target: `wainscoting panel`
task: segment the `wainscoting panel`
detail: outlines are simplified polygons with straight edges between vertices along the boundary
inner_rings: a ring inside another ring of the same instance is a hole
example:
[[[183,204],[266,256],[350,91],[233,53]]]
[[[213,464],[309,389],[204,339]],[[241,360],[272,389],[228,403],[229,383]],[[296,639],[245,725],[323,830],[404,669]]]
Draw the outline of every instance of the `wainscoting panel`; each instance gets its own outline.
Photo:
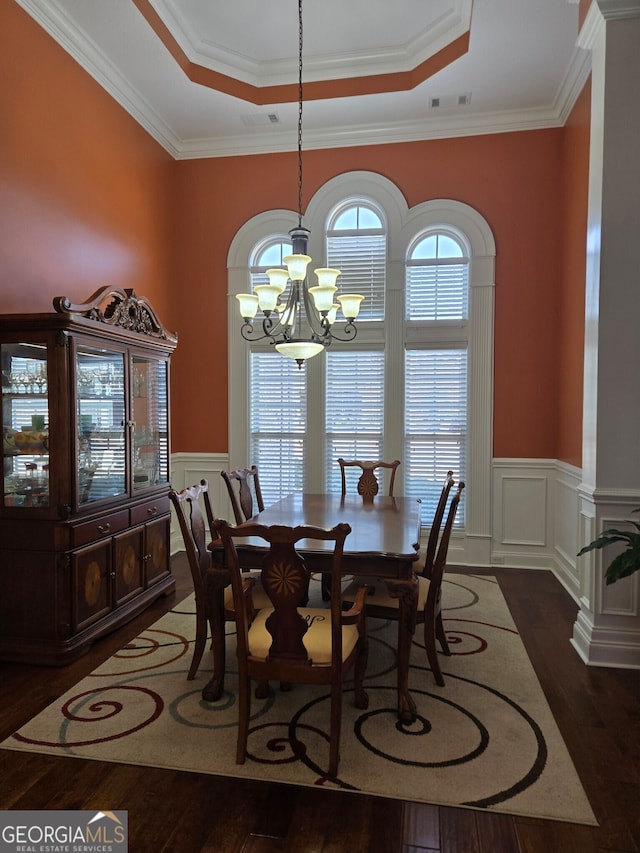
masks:
[[[554,528],[554,505],[555,461],[550,460],[495,459],[493,463],[493,541],[492,564],[509,566],[517,568],[541,568],[552,569],[554,565],[554,552],[552,535]]]
[[[200,453],[176,453],[171,456],[171,486],[178,491],[197,483],[203,478],[207,480],[214,513],[217,516],[234,522],[233,514],[226,487],[220,472],[228,469],[228,456],[224,454]],[[184,549],[182,539],[178,525],[176,520],[172,523],[171,534],[171,554]]]
[[[554,568],[556,575],[575,600],[579,600],[581,588],[581,576],[582,566],[578,564],[577,554],[580,549],[580,528],[578,490],[581,480],[581,470],[562,462],[556,462],[554,490],[553,535],[554,551]]]
[[[572,644],[585,663],[601,666],[640,669],[640,572],[607,586],[604,577],[606,568],[620,550],[620,543],[615,543],[601,550],[591,551],[579,559],[580,582],[579,609],[573,631]],[[579,509],[579,546],[586,545],[604,530],[610,528],[631,529],[632,511],[640,504],[639,490],[595,490],[582,483],[578,491]]]

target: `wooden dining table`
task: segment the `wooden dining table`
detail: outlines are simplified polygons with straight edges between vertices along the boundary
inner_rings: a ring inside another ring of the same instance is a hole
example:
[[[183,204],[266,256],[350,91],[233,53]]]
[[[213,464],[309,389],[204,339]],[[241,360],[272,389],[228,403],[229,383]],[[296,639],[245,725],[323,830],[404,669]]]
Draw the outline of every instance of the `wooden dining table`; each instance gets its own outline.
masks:
[[[397,659],[397,689],[398,717],[405,723],[416,719],[416,708],[409,691],[409,658],[416,621],[417,585],[414,569],[420,542],[421,504],[415,498],[376,496],[371,500],[355,495],[292,493],[255,515],[250,521],[263,524],[295,526],[306,524],[328,529],[341,522],[347,522],[352,529],[345,542],[342,564],[344,575],[363,575],[380,578],[386,583],[391,595],[399,600]],[[222,695],[224,684],[225,660],[223,590],[229,581],[228,573],[222,565],[219,552],[214,557],[209,590],[213,634],[214,675],[202,691],[203,699],[216,702]],[[332,556],[332,542],[301,540],[297,547],[310,572],[329,573]],[[240,563],[244,569],[260,568],[267,544],[261,539],[235,540]]]

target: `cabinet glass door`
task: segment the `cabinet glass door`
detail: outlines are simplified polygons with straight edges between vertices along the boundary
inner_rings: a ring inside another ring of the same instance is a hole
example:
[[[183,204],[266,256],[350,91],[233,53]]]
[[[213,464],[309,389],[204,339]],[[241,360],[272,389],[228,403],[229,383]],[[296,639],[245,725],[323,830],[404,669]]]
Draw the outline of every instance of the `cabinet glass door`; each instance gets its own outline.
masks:
[[[79,344],[76,351],[76,380],[78,471],[77,492],[79,505],[119,495],[126,494],[125,435],[126,414],[125,407],[125,355],[121,352],[97,349]]]
[[[134,491],[168,482],[168,365],[166,361],[133,355],[132,367],[133,461],[133,485]]]
[[[0,345],[0,362],[2,369],[2,416],[3,500],[4,506],[44,507],[49,505],[49,418],[47,372],[47,349],[44,343],[9,343]]]

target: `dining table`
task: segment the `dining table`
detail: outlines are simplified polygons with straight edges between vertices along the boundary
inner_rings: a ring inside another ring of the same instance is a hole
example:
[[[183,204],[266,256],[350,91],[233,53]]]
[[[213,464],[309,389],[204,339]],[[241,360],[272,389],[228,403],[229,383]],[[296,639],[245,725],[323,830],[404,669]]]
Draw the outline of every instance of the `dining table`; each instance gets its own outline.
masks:
[[[309,525],[329,529],[341,522],[347,522],[352,529],[345,542],[342,563],[343,574],[380,578],[387,586],[391,595],[399,601],[397,653],[397,706],[399,720],[408,723],[416,719],[416,708],[409,691],[409,663],[412,640],[415,630],[418,585],[414,569],[420,545],[421,503],[414,498],[376,495],[372,498],[364,498],[359,495],[345,496],[336,493],[314,494],[297,492],[288,495],[252,517],[250,521],[266,525]],[[213,557],[208,589],[213,638],[214,674],[202,692],[203,699],[216,702],[222,695],[224,687],[225,657],[223,595],[229,579],[219,547],[212,543]],[[296,546],[310,572],[329,574],[332,560],[333,542],[302,540]],[[263,539],[235,539],[240,565],[247,570],[259,568],[267,547]]]

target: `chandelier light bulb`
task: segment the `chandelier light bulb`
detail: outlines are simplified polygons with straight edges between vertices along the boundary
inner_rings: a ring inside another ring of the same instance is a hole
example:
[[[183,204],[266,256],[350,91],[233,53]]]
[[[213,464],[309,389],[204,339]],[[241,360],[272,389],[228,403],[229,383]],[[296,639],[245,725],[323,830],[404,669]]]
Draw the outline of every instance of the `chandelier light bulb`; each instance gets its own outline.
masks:
[[[257,312],[259,303],[258,302],[258,297],[253,294],[240,293],[235,295],[239,303],[240,314],[245,321],[253,319]]]
[[[317,286],[309,288],[309,291],[313,298],[316,310],[320,312],[330,310],[333,304],[334,294],[338,288],[334,286]]]
[[[288,271],[280,268],[275,268],[266,270],[266,274],[269,279],[269,285],[278,288],[278,293],[282,293],[286,288],[289,278]]]
[[[289,278],[293,281],[301,281],[305,280],[307,267],[312,258],[305,254],[293,254],[283,258],[283,263],[287,264]]]
[[[257,285],[254,289],[258,299],[260,309],[265,312],[274,310],[279,296],[281,292],[277,286],[269,285]]]
[[[364,295],[354,294],[344,294],[337,297],[337,298],[341,305],[343,314],[347,320],[352,320],[356,318],[360,309],[360,304],[364,298]]]
[[[336,321],[337,313],[341,306],[337,303],[333,303],[331,307],[328,312],[327,317],[329,324],[333,325]]]
[[[316,268],[314,271],[318,279],[318,285],[322,287],[329,286],[335,286],[338,275],[340,275],[340,270],[329,268]]]

